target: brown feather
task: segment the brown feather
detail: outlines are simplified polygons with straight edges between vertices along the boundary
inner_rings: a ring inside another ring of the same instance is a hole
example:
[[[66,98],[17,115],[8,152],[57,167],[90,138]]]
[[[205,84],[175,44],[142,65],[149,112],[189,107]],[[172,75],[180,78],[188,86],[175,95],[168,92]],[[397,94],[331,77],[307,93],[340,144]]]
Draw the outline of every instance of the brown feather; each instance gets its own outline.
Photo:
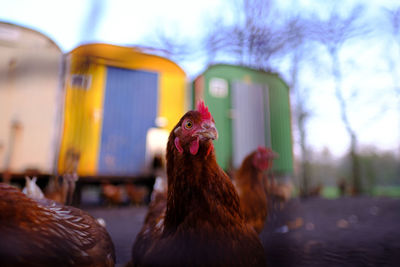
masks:
[[[17,188],[4,184],[0,184],[0,262],[5,266],[114,266],[115,260],[114,246],[106,230],[91,216],[82,210],[64,205],[47,199],[35,200],[29,198],[20,192]]]
[[[267,202],[267,197],[264,189],[263,176],[263,171],[255,167],[253,163],[253,158],[256,152],[252,152],[244,159],[241,166],[234,176],[234,183],[238,193],[243,214],[246,222],[250,224],[259,234],[262,230],[268,213]]]
[[[145,218],[145,220],[141,230],[137,236],[132,249],[132,256],[133,262],[138,263],[142,257],[151,246],[156,239],[160,237],[163,227],[163,222],[165,215],[167,198],[167,194],[165,190],[165,192],[157,192],[149,205],[149,208]]]
[[[161,222],[163,227],[155,227],[149,230],[153,233],[144,255],[132,260],[138,266],[153,266],[157,265],[172,266],[265,266],[264,251],[256,232],[245,223],[241,214],[238,196],[229,178],[217,164],[211,140],[200,142],[198,151],[194,156],[189,149],[191,139],[184,137],[180,138],[180,142],[183,152],[179,152],[174,143],[176,138],[175,129],[179,128],[186,117],[190,117],[195,124],[202,122],[201,113],[194,111],[189,111],[174,128],[169,137],[167,148],[167,160],[168,194],[165,214]]]

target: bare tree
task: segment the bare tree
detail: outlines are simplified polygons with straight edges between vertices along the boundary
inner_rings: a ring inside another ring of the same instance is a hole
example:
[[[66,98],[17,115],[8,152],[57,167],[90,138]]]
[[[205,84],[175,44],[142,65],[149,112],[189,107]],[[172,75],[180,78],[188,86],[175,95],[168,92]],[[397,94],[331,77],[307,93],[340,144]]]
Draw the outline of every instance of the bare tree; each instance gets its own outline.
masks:
[[[395,44],[398,51],[399,56],[400,54],[400,7],[397,8],[392,10],[386,9],[384,10],[386,14],[386,17],[388,21],[390,26],[387,30]],[[391,55],[389,58],[390,59],[389,64],[391,68],[393,76],[394,88],[395,93],[399,95],[400,95],[400,86],[399,79],[395,70],[396,66],[396,62],[399,60],[395,60]]]
[[[291,38],[288,40],[291,66],[289,72],[289,80],[288,80],[291,90],[293,110],[294,123],[296,124],[298,131],[298,143],[300,147],[300,171],[299,175],[300,185],[300,195],[304,197],[308,196],[310,188],[311,171],[310,164],[310,153],[309,146],[307,142],[307,122],[311,115],[311,113],[308,107],[308,101],[310,93],[309,88],[303,87],[301,85],[299,79],[303,63],[310,60],[311,50],[308,46],[309,45],[307,33],[308,26],[305,20],[298,16],[294,16],[287,25],[287,28]]]
[[[99,25],[99,23],[103,14],[105,6],[105,4],[104,0],[92,0],[89,7],[88,8],[88,12],[85,18],[82,29],[81,30],[81,40],[85,40],[86,41],[94,36]]]
[[[293,94],[295,95],[295,109],[294,113],[295,117],[295,122],[297,125],[299,133],[299,140],[301,163],[300,182],[301,180],[300,189],[300,193],[302,197],[308,196],[310,188],[311,171],[310,166],[310,151],[308,147],[307,138],[307,129],[306,124],[311,114],[307,107],[307,102],[309,91],[307,88],[301,90],[296,86],[291,88],[296,88]],[[297,65],[296,61],[293,62]],[[293,70],[295,67],[293,65]],[[299,59],[294,59],[295,60]]]
[[[159,28],[154,35],[148,37],[152,44],[157,44],[157,47],[164,51],[164,55],[179,62],[202,58],[206,58],[206,64],[210,65],[219,62],[224,62],[246,66],[258,69],[270,70],[272,62],[271,58],[281,55],[287,52],[289,48],[289,40],[294,36],[292,31],[288,30],[288,21],[282,19],[273,9],[273,0],[238,0],[233,2],[232,7],[235,19],[233,23],[228,23],[224,22],[224,17],[218,17],[214,19],[208,20],[211,25],[206,31],[202,40],[191,40],[178,34],[171,35]]]
[[[208,55],[212,55],[209,59],[209,64],[212,64],[219,56],[224,57],[228,57],[233,60],[238,64],[260,69],[267,70],[271,69],[271,58],[281,54],[288,48],[288,41],[291,37],[286,21],[282,21],[273,11],[273,1],[251,0],[242,0],[237,2],[235,17],[239,18],[232,25],[227,25],[215,23],[216,25],[212,30],[207,33],[205,40],[205,50]]]
[[[242,65],[258,69],[269,70],[273,64],[271,58],[281,58],[289,55],[291,64],[289,79],[289,86],[294,97],[294,122],[299,130],[299,143],[301,150],[301,188],[304,195],[308,194],[310,174],[309,150],[306,138],[307,134],[306,124],[310,114],[306,104],[309,97],[309,89],[299,86],[299,73],[303,60],[309,59],[310,51],[304,44],[307,40],[307,21],[298,16],[290,16],[289,19],[282,20],[283,16],[279,16],[273,6],[273,1],[251,0],[237,0],[233,6],[236,19],[233,24],[225,25],[222,18],[217,18],[212,27],[206,33],[203,41],[205,56],[209,65],[227,59],[229,63]],[[190,58],[187,47],[188,42],[181,41],[177,38],[166,37],[164,31],[159,31],[157,39],[162,48],[170,51],[169,56],[175,59]]]
[[[400,53],[400,6],[391,10],[388,9],[384,10],[386,14],[385,14],[390,26],[388,29],[388,32],[392,38],[391,39],[395,45],[398,52],[398,57],[393,57],[391,54],[388,58],[388,62],[392,76],[394,87],[393,85],[394,92],[397,96],[399,100],[397,106],[398,104],[398,110],[400,110],[400,83],[398,70],[398,64]],[[399,143],[398,155],[400,158],[400,143]],[[400,177],[400,165],[397,170]],[[400,121],[398,128],[400,132]],[[400,135],[399,137],[399,142],[400,142]]]
[[[306,125],[311,113],[308,107],[309,89],[299,85],[299,77],[302,64],[312,58],[312,50],[307,45],[309,37],[309,29],[308,21],[297,15],[289,16],[287,20],[279,19],[280,23],[275,23],[277,17],[273,11],[272,1],[245,0],[238,3],[237,13],[238,21],[232,26],[219,26],[207,35],[206,50],[210,56],[209,63],[216,58],[218,54],[227,54],[236,60],[239,64],[248,66],[259,69],[270,70],[272,63],[272,58],[282,58],[289,55],[291,66],[287,77],[293,98],[294,110],[293,114],[295,123],[297,127],[299,136],[298,140],[301,156],[300,189],[302,196],[307,196],[309,192],[311,174],[309,149],[307,142],[307,129]]]
[[[332,64],[332,74],[334,81],[335,96],[339,104],[341,114],[341,119],[350,138],[350,149],[349,153],[351,158],[352,180],[354,194],[358,194],[362,192],[362,188],[360,172],[360,166],[357,153],[358,149],[358,140],[356,132],[349,118],[348,107],[348,101],[344,95],[344,89],[342,83],[342,69],[339,57],[339,53],[345,43],[366,33],[366,28],[358,23],[365,9],[361,6],[355,6],[347,17],[342,18],[338,13],[337,9],[333,9],[328,19],[326,20],[315,19],[314,24],[311,30],[313,40],[314,39],[326,47]]]

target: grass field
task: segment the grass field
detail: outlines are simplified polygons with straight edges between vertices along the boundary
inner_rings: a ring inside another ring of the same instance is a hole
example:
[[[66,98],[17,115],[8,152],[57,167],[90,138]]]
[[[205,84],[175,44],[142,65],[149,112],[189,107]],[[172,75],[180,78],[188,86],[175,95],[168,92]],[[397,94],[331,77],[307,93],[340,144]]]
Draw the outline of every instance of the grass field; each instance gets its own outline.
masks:
[[[373,189],[373,195],[376,196],[384,196],[395,197],[400,198],[400,186],[378,186]]]
[[[372,192],[372,196],[380,196],[393,197],[400,198],[400,186],[378,186],[373,188]],[[333,186],[325,186],[322,191],[322,197],[327,198],[336,198],[340,196],[338,188]]]

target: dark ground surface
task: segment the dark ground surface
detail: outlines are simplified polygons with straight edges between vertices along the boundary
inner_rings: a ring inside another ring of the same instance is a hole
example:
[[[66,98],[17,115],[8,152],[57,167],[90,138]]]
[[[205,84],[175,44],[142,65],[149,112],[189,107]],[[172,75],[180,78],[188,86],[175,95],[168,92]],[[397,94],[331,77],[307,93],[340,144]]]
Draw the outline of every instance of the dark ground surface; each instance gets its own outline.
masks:
[[[400,199],[358,197],[356,198],[341,198],[334,200],[315,198],[303,201],[293,200],[286,205],[282,211],[273,212],[266,226],[260,236],[265,249],[269,266],[400,266]]]
[[[293,199],[281,208],[278,204],[271,210],[268,221],[260,237],[265,249],[268,266],[400,266],[400,199],[358,197],[356,198],[341,198],[333,200],[314,198],[305,200]],[[116,249],[117,261],[117,266],[121,266],[129,260],[133,242],[142,225],[148,207],[132,207],[94,208],[83,208],[95,217],[101,217],[106,220],[108,230],[113,240]]]
[[[147,210],[147,206],[142,206],[138,207],[119,207],[97,208],[82,208],[96,218],[103,218],[106,222],[106,227],[114,243],[117,261],[117,266],[122,266],[130,260],[131,256],[131,249],[136,236],[141,229]]]

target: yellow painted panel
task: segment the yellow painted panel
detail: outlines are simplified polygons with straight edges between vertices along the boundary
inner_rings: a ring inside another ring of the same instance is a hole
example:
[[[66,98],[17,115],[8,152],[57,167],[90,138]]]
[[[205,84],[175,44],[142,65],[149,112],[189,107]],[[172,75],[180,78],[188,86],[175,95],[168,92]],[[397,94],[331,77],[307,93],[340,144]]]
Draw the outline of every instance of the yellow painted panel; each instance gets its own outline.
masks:
[[[185,94],[186,90],[185,89],[186,83],[185,76],[168,73],[164,73],[160,75],[159,101],[159,107],[158,116],[166,118],[169,121],[165,128],[170,131],[174,127],[186,110],[185,103],[186,103]]]
[[[79,162],[77,169],[79,175],[95,175],[97,168],[97,163],[101,133],[102,111],[104,92],[105,75],[106,69],[104,65],[95,64],[91,63],[83,64],[72,58],[70,73],[67,75],[66,88],[64,131],[59,160],[59,169],[60,173],[69,172],[72,165],[72,159],[79,157]],[[74,75],[82,75],[89,78],[88,88],[84,88],[77,86],[71,84]]]
[[[98,63],[110,66],[133,69],[137,69],[167,73],[173,73],[185,76],[184,71],[175,63],[165,58],[159,56],[146,53],[146,49],[118,46],[107,44],[87,44],[78,47],[71,52],[72,56],[89,57]]]
[[[158,116],[164,117],[168,119],[168,125],[164,128],[171,130],[186,110],[187,99],[186,98],[186,74],[177,64],[165,58],[152,54],[146,52],[152,53],[151,49],[130,47],[125,47],[107,44],[96,43],[94,44],[88,44],[80,46],[69,53],[75,57],[90,58],[90,62],[95,62],[102,65],[115,67],[148,71],[159,73],[159,93]]]
[[[95,175],[97,171],[97,164],[100,151],[103,105],[107,67],[109,66],[155,72],[159,75],[158,117],[165,117],[169,121],[165,128],[171,130],[186,110],[186,75],[180,67],[170,60],[157,56],[144,53],[138,49],[104,44],[91,44],[78,47],[70,53],[71,60],[69,74],[67,75],[66,90],[64,133],[59,160],[59,170],[62,174],[69,166],[69,159],[75,155],[79,155],[78,175]],[[71,87],[71,79],[73,74],[82,74],[91,76],[91,82],[88,90]]]

